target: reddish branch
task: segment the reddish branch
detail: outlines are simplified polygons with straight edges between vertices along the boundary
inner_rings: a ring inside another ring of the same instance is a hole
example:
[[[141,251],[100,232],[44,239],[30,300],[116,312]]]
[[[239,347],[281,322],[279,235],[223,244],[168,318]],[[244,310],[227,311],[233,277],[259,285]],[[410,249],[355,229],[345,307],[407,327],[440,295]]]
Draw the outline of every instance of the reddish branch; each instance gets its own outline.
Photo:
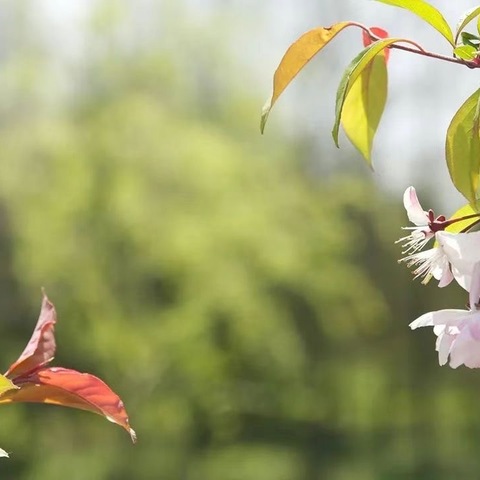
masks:
[[[385,48],[401,50],[420,55],[448,62],[462,65],[472,69],[480,68],[480,64],[475,61],[469,61],[454,57],[443,55],[428,51],[424,49],[419,45],[412,41],[408,40],[408,42],[414,44],[418,48],[413,48],[405,45],[395,44],[391,44]],[[371,32],[370,29],[361,24],[355,22],[351,22],[351,24],[360,28],[368,35],[373,42],[384,40]]]

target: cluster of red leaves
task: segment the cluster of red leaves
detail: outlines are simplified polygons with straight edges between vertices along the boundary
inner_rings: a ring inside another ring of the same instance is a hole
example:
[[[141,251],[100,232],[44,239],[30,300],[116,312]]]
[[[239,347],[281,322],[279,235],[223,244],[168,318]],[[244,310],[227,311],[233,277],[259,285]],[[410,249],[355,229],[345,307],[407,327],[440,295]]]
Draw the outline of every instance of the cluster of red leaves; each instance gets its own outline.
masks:
[[[132,441],[136,441],[135,431],[130,427],[128,417],[122,401],[103,381],[92,375],[65,368],[48,366],[54,357],[56,346],[54,331],[57,318],[55,308],[44,293],[39,319],[31,338],[21,355],[10,367],[4,375],[3,379],[11,386],[0,394],[0,403],[29,402],[52,404],[85,410],[99,414],[105,417],[110,421],[123,427],[130,434]]]

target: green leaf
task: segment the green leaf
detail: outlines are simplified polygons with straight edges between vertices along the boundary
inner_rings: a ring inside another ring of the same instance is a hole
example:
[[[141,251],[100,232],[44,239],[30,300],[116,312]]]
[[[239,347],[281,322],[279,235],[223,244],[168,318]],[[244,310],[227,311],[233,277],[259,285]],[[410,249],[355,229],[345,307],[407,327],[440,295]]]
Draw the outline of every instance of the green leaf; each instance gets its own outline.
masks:
[[[458,233],[466,231],[471,227],[477,223],[478,223],[480,219],[477,217],[456,222],[446,227],[446,231],[453,233]],[[464,217],[477,214],[478,212],[474,210],[470,204],[467,204],[456,211],[448,220],[453,220]]]
[[[423,0],[376,0],[382,3],[406,9],[417,15],[429,24],[445,37],[452,46],[455,46],[452,32],[450,27],[441,13],[433,6]]]
[[[478,52],[476,48],[474,46],[470,45],[461,45],[463,46],[456,47],[453,52],[457,57],[462,59],[465,60],[470,61],[476,58]]]
[[[446,156],[447,164],[452,181],[455,186],[465,197],[470,203],[472,207],[477,208],[477,199],[476,197],[479,179],[480,159],[479,110],[480,89],[467,99],[454,116],[448,128],[446,142]]]
[[[345,71],[339,85],[336,96],[335,119],[334,126],[332,130],[332,136],[337,147],[339,147],[338,136],[339,127],[345,100],[350,90],[363,71],[375,57],[377,55],[390,45],[401,42],[412,43],[408,40],[399,38],[387,38],[376,42],[370,45],[363,50],[354,58]]]
[[[461,35],[462,39],[462,43],[465,45],[469,45],[477,48],[480,42],[480,38],[477,36],[467,32],[462,32]]]
[[[271,109],[278,98],[288,85],[308,62],[343,29],[353,24],[350,22],[342,22],[327,28],[316,28],[305,33],[299,38],[288,48],[275,72],[273,80],[273,91],[271,96],[267,101],[262,109],[260,129],[263,134],[263,132]]]
[[[371,166],[371,152],[373,143],[373,139],[379,124],[385,105],[387,97],[388,79],[385,56],[380,53],[368,64],[350,90],[345,100],[341,120],[342,125],[346,134],[352,143],[359,151],[366,160],[369,166]]]
[[[458,42],[458,39],[462,31],[466,26],[469,23],[476,17],[480,16],[480,6],[477,6],[467,11],[463,16],[458,23],[456,27],[456,32],[454,40],[455,46]]]
[[[3,375],[0,374],[0,396],[2,395],[9,390],[18,389],[18,387],[11,382],[8,378]]]

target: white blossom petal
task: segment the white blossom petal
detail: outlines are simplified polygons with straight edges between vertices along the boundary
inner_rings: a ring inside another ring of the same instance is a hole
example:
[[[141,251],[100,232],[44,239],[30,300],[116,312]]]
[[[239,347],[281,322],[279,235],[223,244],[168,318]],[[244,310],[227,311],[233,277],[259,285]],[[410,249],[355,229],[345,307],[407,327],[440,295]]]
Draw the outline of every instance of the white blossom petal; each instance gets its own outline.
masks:
[[[428,217],[427,213],[423,210],[417,196],[415,188],[411,186],[412,187],[408,187],[404,193],[403,200],[404,206],[407,212],[407,216],[412,223],[418,226],[428,226]]]
[[[460,309],[445,309],[424,314],[409,324],[409,327],[413,330],[420,327],[429,326],[457,326],[469,316],[470,312]]]
[[[443,332],[438,336],[436,344],[436,349],[438,353],[440,366],[444,365],[448,362],[448,358],[450,353],[451,347],[457,335],[452,335],[446,332],[445,331],[445,327],[443,327]]]
[[[464,233],[455,234],[443,231],[435,233],[436,239],[441,247],[451,265],[452,273],[458,283],[469,292],[474,267],[480,260],[480,232]]]

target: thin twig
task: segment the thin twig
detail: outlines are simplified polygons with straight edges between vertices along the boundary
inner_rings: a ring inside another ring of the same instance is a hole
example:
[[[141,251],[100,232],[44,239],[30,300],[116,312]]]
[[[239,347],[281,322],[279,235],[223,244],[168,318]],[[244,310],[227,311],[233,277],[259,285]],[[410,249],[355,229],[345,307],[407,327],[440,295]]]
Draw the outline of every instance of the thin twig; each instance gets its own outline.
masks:
[[[465,66],[472,69],[480,68],[480,64],[473,61],[469,61],[461,59],[454,57],[447,56],[428,51],[424,49],[419,45],[414,42],[404,39],[409,43],[413,44],[418,48],[414,48],[403,45],[395,44],[391,44],[385,48],[401,50],[431,58],[437,59],[443,61],[454,63]],[[384,40],[380,37],[379,37],[372,33],[370,29],[359,23],[355,22],[350,22],[350,25],[359,27],[366,33],[373,42]]]

